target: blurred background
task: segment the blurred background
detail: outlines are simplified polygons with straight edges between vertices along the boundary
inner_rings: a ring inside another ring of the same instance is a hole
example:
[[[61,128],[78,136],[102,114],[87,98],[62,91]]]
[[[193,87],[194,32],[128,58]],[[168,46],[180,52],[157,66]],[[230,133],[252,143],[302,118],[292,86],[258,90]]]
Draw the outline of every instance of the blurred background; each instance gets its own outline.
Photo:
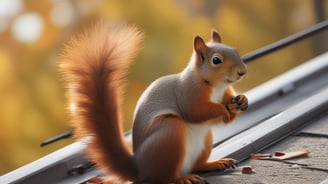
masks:
[[[309,27],[327,18],[328,10],[328,0],[269,0],[255,1],[233,0],[170,0],[164,1],[142,0],[135,1],[109,0],[66,0],[0,0],[0,175],[1,175],[39,158],[73,142],[72,139],[57,142],[42,148],[38,147],[42,141],[70,129],[68,114],[65,109],[65,102],[63,86],[57,71],[56,64],[60,58],[63,46],[73,34],[78,32],[84,27],[101,19],[111,22],[121,22],[137,24],[144,31],[146,36],[142,50],[135,63],[131,68],[125,98],[125,130],[130,129],[134,107],[139,96],[149,83],[160,76],[181,71],[191,57],[193,36],[197,34],[209,40],[212,28],[218,29],[224,43],[237,48],[242,55]],[[235,87],[241,92],[246,91],[291,68],[327,51],[328,33],[324,32],[284,49],[250,63],[248,75]]]

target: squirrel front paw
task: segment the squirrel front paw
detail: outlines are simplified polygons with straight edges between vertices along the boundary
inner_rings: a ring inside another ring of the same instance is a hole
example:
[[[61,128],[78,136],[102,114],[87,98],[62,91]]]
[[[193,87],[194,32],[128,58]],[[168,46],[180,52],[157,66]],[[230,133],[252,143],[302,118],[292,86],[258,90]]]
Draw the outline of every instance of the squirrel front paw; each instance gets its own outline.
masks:
[[[224,123],[228,123],[230,120],[230,114],[223,114],[222,116],[222,120]]]
[[[224,123],[230,122],[231,119],[230,114],[228,110],[224,110],[222,113],[222,119]]]
[[[233,97],[231,101],[226,105],[226,109],[227,108],[229,112],[233,112],[244,111],[248,108],[248,100],[246,96],[242,95],[238,95],[238,96]]]

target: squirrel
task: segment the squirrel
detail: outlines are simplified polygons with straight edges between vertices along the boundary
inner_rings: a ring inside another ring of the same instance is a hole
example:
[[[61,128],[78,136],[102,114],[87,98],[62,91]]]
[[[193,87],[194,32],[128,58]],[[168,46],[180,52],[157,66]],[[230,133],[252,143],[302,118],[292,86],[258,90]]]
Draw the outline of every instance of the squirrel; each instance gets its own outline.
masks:
[[[235,166],[238,162],[231,158],[225,158],[213,161],[208,161],[212,147],[212,136],[211,127],[217,124],[230,122],[249,107],[247,97],[243,95],[236,95],[232,85],[243,77],[247,73],[247,68],[236,49],[223,44],[217,31],[212,30],[212,39],[207,43],[199,36],[194,36],[193,47],[193,53],[187,66],[180,73],[164,76],[151,83],[138,100],[134,115],[132,134],[132,145],[125,140],[122,128],[122,95],[126,82],[124,81],[128,68],[134,60],[140,48],[140,44],[144,36],[142,31],[135,25],[112,25],[102,22],[93,25],[81,33],[74,36],[64,49],[63,57],[58,65],[66,85],[68,103],[76,138],[91,137],[87,145],[86,151],[93,161],[101,168],[104,173],[115,177],[118,183],[128,182],[141,183],[145,182],[162,184],[173,183],[206,183],[204,178],[194,173],[200,171],[206,171],[221,170]]]

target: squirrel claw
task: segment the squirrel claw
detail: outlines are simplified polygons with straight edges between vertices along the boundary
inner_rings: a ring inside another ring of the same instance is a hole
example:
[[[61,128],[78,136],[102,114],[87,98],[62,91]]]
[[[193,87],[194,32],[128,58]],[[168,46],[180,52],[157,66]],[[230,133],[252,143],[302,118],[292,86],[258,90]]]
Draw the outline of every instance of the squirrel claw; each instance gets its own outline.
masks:
[[[180,178],[176,181],[173,183],[169,183],[172,184],[206,184],[209,182],[206,182],[204,178],[198,175],[194,174],[191,175],[185,176],[184,176]]]
[[[230,158],[223,158],[218,160],[217,160],[210,162],[209,162],[207,166],[213,170],[223,170],[232,168],[236,168],[238,166],[238,162],[234,159]]]
[[[226,106],[228,110],[228,111],[232,112],[239,111],[245,111],[248,107],[248,100],[246,96],[242,95],[238,95],[234,97],[233,97],[230,103],[229,102]]]

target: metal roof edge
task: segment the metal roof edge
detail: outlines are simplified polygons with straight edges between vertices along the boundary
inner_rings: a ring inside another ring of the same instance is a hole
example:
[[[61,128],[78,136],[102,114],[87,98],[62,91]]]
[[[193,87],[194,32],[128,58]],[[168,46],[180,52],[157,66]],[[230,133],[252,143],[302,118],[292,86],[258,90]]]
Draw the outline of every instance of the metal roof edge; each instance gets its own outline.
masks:
[[[224,143],[214,148],[211,155],[210,160],[219,159],[225,157],[231,157],[240,160],[247,158],[249,154],[259,151],[289,135],[294,131],[305,125],[309,119],[321,113],[328,108],[328,86],[314,95],[309,97],[284,111],[265,121],[233,137],[228,140]]]
[[[285,87],[310,75],[313,74],[322,69],[328,67],[328,52],[325,53],[320,55],[284,73],[250,90],[246,92],[246,95],[249,99],[249,105],[252,105],[260,101],[265,98],[278,92]]]
[[[62,148],[43,157],[30,163],[23,166],[4,175],[0,176],[0,183],[9,183],[18,182],[25,179],[27,177],[40,173],[57,164],[65,162],[70,159],[77,156],[77,154],[81,154],[82,156],[84,150],[86,146],[84,142],[83,141],[79,141],[71,144]]]

